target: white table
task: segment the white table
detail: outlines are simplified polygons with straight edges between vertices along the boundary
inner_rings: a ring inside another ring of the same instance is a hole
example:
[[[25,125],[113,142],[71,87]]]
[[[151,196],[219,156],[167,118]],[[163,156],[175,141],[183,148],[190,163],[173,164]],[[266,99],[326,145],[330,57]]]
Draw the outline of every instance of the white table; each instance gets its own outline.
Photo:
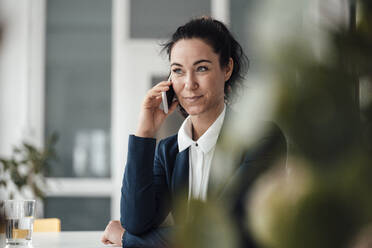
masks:
[[[100,241],[103,231],[76,231],[72,232],[47,233],[33,233],[32,239],[33,247],[36,248],[98,248],[117,247],[110,245],[105,245]]]

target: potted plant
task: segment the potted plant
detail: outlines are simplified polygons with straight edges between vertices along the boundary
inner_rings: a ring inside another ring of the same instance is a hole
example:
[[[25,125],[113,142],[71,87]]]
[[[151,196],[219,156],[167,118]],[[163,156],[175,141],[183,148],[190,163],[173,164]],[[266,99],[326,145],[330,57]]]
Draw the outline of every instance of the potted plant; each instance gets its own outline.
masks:
[[[14,147],[12,156],[9,158],[0,158],[0,188],[7,199],[12,199],[17,196],[24,197],[33,197],[43,199],[45,195],[46,180],[44,176],[47,171],[49,160],[57,158],[54,146],[58,139],[58,135],[54,132],[47,140],[45,147],[41,149],[39,149],[33,145],[26,142],[23,142],[21,146]]]

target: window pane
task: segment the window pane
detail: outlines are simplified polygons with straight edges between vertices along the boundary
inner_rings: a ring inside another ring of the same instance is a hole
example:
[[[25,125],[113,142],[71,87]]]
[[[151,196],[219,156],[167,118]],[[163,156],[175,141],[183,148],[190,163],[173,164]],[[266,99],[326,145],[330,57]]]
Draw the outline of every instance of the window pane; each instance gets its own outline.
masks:
[[[58,177],[108,177],[110,173],[110,145],[111,86],[111,0],[47,0],[46,61],[46,78],[45,115],[46,137],[55,131],[59,133],[60,138],[56,146],[59,158],[58,162],[53,162],[49,169],[49,176]]]
[[[144,0],[130,0],[130,38],[167,38],[175,31],[177,27],[187,22],[193,17],[197,17],[203,15],[211,15],[211,0],[190,0],[186,1],[182,0],[158,0],[154,1]]]
[[[47,197],[44,202],[44,208],[45,218],[59,218],[61,221],[61,231],[87,231],[104,230],[110,218],[110,197]]]
[[[230,29],[237,40],[241,45],[245,53],[248,57],[250,61],[250,71],[254,70],[257,66],[259,62],[259,58],[256,49],[257,44],[254,44],[255,39],[255,35],[253,27],[258,25],[257,21],[253,18],[255,15],[255,11],[257,11],[257,5],[261,3],[264,0],[235,0],[230,2]]]

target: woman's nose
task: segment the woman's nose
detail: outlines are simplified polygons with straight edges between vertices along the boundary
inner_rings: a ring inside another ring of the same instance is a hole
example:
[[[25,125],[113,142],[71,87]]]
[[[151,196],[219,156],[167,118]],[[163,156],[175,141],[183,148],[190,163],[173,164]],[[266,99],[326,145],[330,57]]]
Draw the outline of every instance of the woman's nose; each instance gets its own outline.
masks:
[[[196,79],[193,73],[188,73],[185,79],[185,88],[189,90],[193,90],[197,88],[198,86],[197,80]]]

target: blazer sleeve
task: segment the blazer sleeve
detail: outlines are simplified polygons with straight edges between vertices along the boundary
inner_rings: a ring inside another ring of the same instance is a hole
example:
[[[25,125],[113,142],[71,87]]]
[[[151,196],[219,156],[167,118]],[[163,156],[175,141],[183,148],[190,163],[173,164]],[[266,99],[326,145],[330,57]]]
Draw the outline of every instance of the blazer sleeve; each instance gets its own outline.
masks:
[[[141,235],[134,235],[128,232],[124,233],[122,242],[123,248],[135,248],[139,247],[144,248],[166,248],[170,247],[171,240],[171,236],[172,238],[176,227],[159,227]]]
[[[167,185],[165,169],[165,159],[160,156],[159,147],[163,146],[162,142],[159,143],[158,148],[156,148],[156,140],[151,138],[141,138],[130,134],[129,140],[127,161],[121,191],[121,223],[128,233],[135,235],[142,235],[159,226],[164,220],[170,211],[170,193]]]

